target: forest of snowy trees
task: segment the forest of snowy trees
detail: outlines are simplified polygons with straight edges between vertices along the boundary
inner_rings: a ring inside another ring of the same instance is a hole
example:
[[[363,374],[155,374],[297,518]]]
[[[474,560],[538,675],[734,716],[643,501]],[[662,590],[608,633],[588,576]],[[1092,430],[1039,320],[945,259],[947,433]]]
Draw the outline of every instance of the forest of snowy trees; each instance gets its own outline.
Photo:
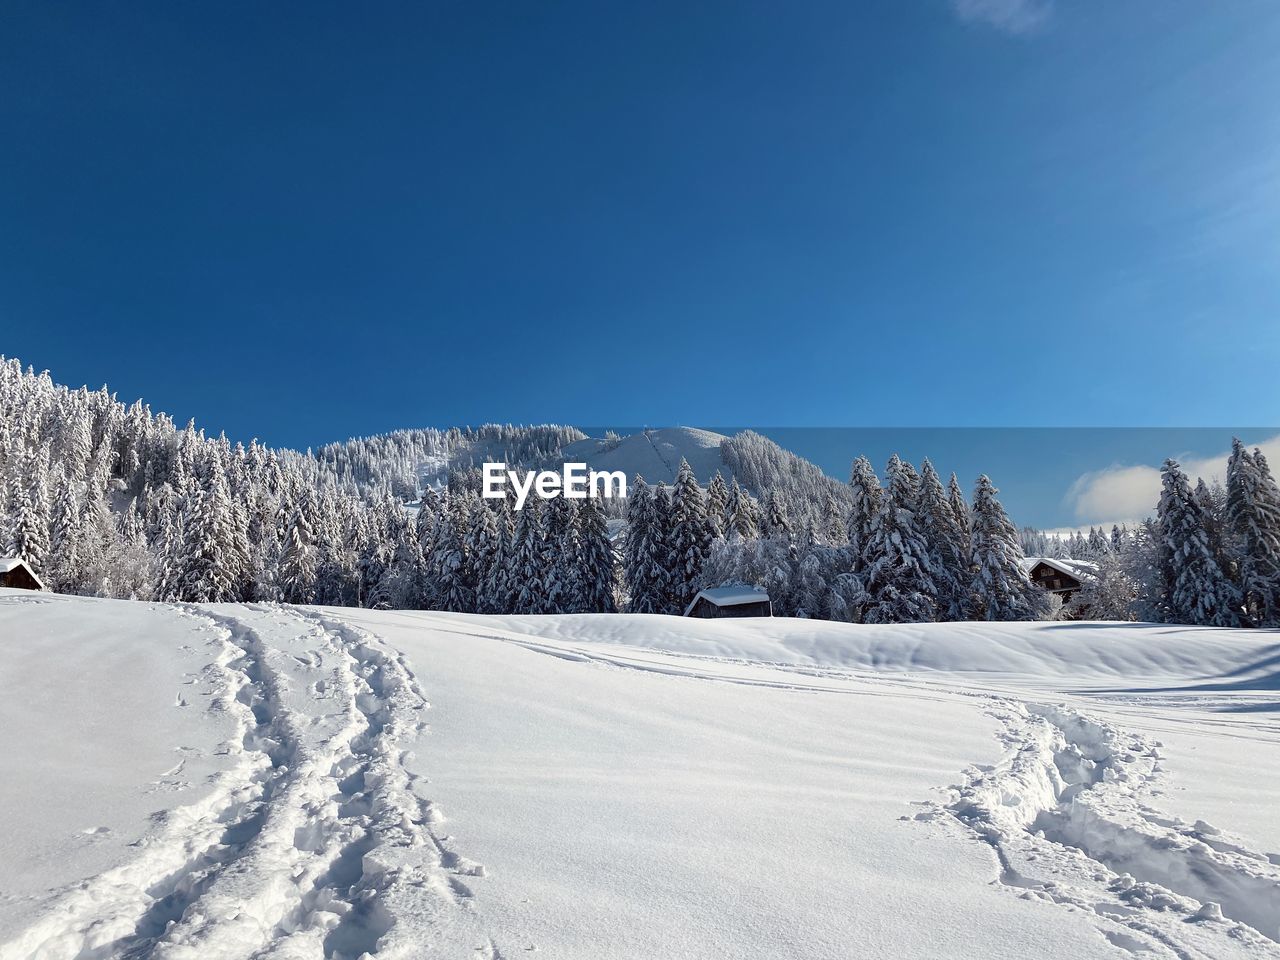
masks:
[[[1059,616],[1052,600],[1026,577],[1026,554],[1091,560],[1099,572],[1072,601],[1072,615],[1240,626],[1280,624],[1280,493],[1262,454],[1235,443],[1224,488],[1193,485],[1173,461],[1168,462],[1155,518],[1137,527],[1059,539],[1013,526],[985,475],[967,499],[954,473],[945,482],[927,459],[918,468],[893,456],[882,482],[866,459],[855,460],[849,484],[839,484],[757,434],[744,433],[724,442],[729,481],[717,473],[704,488],[685,463],[670,487],[634,478],[619,537],[597,500],[531,500],[523,510],[479,496],[479,476],[460,456],[540,465],[554,462],[560,448],[584,436],[573,428],[489,426],[473,430],[418,430],[336,444],[304,453],[211,439],[137,403],[126,407],[105,391],[71,390],[0,357],[0,552],[23,557],[53,591],[102,596],[191,602],[254,600],[489,613],[636,612],[680,614],[699,589],[729,582],[765,586],[778,614],[871,623],[969,619],[1022,620]],[[449,483],[422,489],[424,467]]]

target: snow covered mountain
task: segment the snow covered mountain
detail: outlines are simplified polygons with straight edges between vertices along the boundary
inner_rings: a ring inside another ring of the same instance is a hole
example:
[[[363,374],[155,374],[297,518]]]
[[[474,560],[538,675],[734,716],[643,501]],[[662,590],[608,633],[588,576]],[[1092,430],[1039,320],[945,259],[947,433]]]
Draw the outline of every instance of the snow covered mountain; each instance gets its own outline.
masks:
[[[1137,955],[1195,960],[1280,957],[1280,735],[1274,726],[1274,644],[1266,632],[1137,624],[933,624],[872,627],[803,621],[697,621],[655,616],[504,617],[274,605],[137,603],[0,590],[0,743],[7,769],[0,781],[0,960],[322,958],[645,958],[1116,958]]]
[[[701,484],[706,485],[718,470],[727,480],[732,478],[732,469],[726,464],[721,447],[729,438],[725,435],[686,426],[642,431],[631,435],[610,439],[587,438],[568,445],[560,451],[565,461],[585,461],[590,468],[598,470],[622,470],[630,477],[642,476],[650,484],[673,484],[681,459],[687,460]]]

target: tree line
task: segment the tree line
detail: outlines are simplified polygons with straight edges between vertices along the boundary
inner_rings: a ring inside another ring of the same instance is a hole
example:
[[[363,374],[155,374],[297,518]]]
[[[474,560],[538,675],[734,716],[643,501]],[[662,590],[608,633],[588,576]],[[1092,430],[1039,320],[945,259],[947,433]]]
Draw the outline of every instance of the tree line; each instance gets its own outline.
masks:
[[[487,613],[639,612],[680,614],[701,588],[739,582],[767,588],[778,614],[871,623],[969,619],[1022,620],[1056,616],[1054,600],[1028,580],[1024,551],[1089,559],[1098,567],[1068,612],[1108,619],[1148,619],[1223,625],[1275,625],[1280,603],[1280,498],[1263,455],[1235,443],[1224,488],[1192,485],[1171,460],[1155,518],[1137,527],[1058,540],[1013,526],[985,475],[967,500],[954,473],[946,483],[927,459],[917,468],[894,455],[881,481],[866,458],[855,460],[848,484],[837,483],[757,434],[742,433],[726,443],[730,480],[717,473],[704,489],[684,462],[670,487],[634,479],[624,518],[607,518],[598,501],[531,501],[523,511],[479,496],[479,471],[458,467],[460,458],[480,455],[545,463],[582,434],[572,428],[488,426],[475,430],[405,431],[300,453],[210,438],[138,403],[125,407],[106,391],[70,390],[0,357],[0,547],[27,560],[48,586],[61,592],[170,601],[256,600]],[[424,465],[449,479],[445,487],[419,489]],[[758,499],[739,476],[773,481]]]

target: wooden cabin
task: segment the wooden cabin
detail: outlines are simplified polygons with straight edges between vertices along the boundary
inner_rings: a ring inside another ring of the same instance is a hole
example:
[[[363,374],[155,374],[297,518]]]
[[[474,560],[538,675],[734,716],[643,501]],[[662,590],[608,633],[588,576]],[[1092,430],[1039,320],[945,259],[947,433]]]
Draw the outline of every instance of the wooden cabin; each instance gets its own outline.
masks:
[[[33,590],[43,590],[45,586],[22,558],[0,558],[0,587]]]
[[[1047,591],[1059,595],[1064,603],[1070,600],[1081,588],[1084,582],[1096,576],[1097,566],[1086,561],[1051,558],[1027,558],[1026,562],[1029,578]]]
[[[721,618],[772,617],[772,606],[768,594],[763,589],[747,586],[724,586],[700,591],[684,611],[684,616],[708,619]]]

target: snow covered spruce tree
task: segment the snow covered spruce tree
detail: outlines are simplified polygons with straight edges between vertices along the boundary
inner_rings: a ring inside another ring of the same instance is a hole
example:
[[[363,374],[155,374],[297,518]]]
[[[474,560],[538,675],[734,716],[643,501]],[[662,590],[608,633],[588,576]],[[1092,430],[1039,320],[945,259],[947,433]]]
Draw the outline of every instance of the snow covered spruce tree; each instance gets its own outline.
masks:
[[[720,471],[716,471],[708,486],[706,509],[707,517],[712,529],[713,537],[725,536],[731,519],[728,509],[729,503],[729,489]]]
[[[872,528],[881,508],[884,495],[880,481],[867,457],[860,456],[852,464],[850,483],[852,493],[852,503],[847,520],[847,537],[853,562],[853,572],[860,572],[872,534]]]
[[[971,559],[973,574],[970,595],[970,609],[972,618],[991,621],[1009,621],[1032,620],[1045,616],[1048,611],[1047,594],[1031,582],[1024,564],[1024,557],[1017,530],[1006,514],[996,495],[998,491],[986,475],[981,475],[975,487],[971,515]]]
[[[1234,441],[1228,466],[1225,514],[1228,548],[1236,566],[1246,618],[1253,625],[1271,627],[1280,626],[1280,490],[1272,477],[1260,449],[1251,454],[1237,437]]]
[[[576,558],[579,570],[579,608],[582,612],[597,613],[616,613],[615,591],[617,571],[614,549],[609,537],[607,519],[598,501],[592,497],[583,502],[577,513],[577,533],[578,553]]]
[[[221,460],[214,457],[209,460],[205,481],[184,498],[183,540],[178,553],[179,580],[178,585],[180,599],[195,602],[230,602],[245,598],[249,589],[248,574],[250,564],[246,534],[241,525],[242,518],[232,504]]]
[[[702,567],[709,553],[713,536],[711,524],[707,517],[704,497],[691,468],[683,458],[678,469],[671,499],[671,531],[668,549],[671,559],[671,599],[675,608],[670,612],[682,612],[700,589]]]
[[[1166,622],[1220,626],[1238,626],[1242,603],[1239,593],[1216,561],[1210,540],[1204,506],[1191,489],[1189,482],[1176,460],[1167,459],[1162,469],[1162,491],[1157,511],[1159,542],[1158,561],[1162,588],[1160,604]]]
[[[665,548],[661,521],[657,514],[657,506],[654,494],[641,476],[637,476],[630,492],[627,507],[628,527],[624,543],[624,578],[629,596],[628,610],[634,613],[666,613],[666,598],[669,593],[667,572],[662,563],[662,553]]]
[[[43,573],[50,546],[50,528],[51,512],[47,489],[47,466],[43,458],[31,447],[21,458],[21,464],[13,475],[10,497],[12,519],[8,547],[8,552],[13,556],[23,559],[37,575]]]
[[[317,562],[314,533],[311,515],[314,509],[310,495],[304,495],[293,508],[282,542],[279,564],[278,583],[281,599],[290,603],[310,603],[313,597]]]
[[[912,506],[918,495],[918,476],[894,453],[887,467],[888,486],[872,519],[863,555],[863,580],[870,598],[864,613],[864,623],[895,623],[928,621],[934,618],[937,593],[927,544],[918,526]]]
[[[932,463],[926,457],[921,468],[918,518],[928,549],[937,592],[937,615],[940,620],[954,621],[967,619],[968,609],[970,544],[956,517],[953,506]]]
[[[544,609],[543,532],[539,516],[538,501],[531,499],[517,512],[511,554],[512,583],[511,612],[518,614],[542,613]]]
[[[499,503],[494,519],[495,533],[493,556],[487,573],[477,585],[477,612],[491,614],[510,613],[514,600],[514,582],[513,578],[514,556],[515,518],[509,502],[504,498]]]
[[[444,502],[436,524],[431,553],[426,558],[426,601],[431,609],[459,612],[471,612],[474,608],[474,592],[468,580],[467,559],[467,512],[464,493],[450,493]]]
[[[744,539],[751,539],[760,536],[760,518],[758,504],[746,489],[741,486],[735,477],[732,483],[726,508],[728,517],[725,527],[725,537],[735,534]]]

